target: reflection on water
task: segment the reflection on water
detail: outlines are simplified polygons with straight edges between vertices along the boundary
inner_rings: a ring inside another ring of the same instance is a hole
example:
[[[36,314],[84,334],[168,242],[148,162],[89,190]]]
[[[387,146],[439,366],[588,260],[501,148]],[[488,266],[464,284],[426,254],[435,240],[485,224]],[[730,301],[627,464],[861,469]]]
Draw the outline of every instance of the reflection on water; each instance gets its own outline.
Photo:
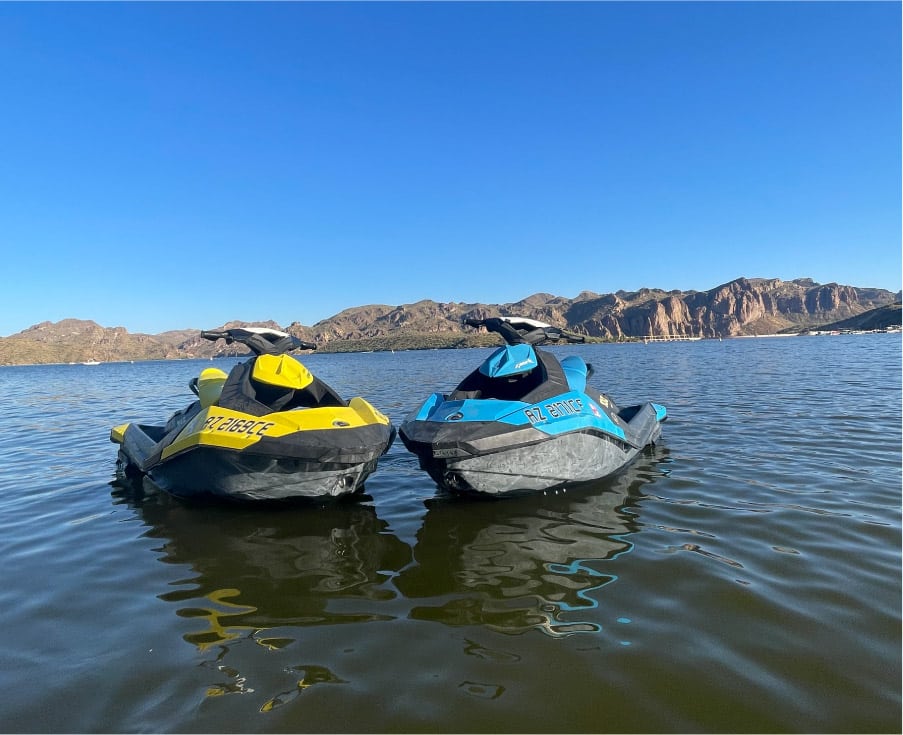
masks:
[[[118,479],[114,484],[120,498],[136,508],[149,528],[146,536],[163,539],[161,562],[189,565],[196,574],[178,583],[180,588],[160,595],[161,599],[178,603],[196,602],[179,610],[180,616],[205,620],[209,629],[191,635],[188,640],[202,649],[227,641],[241,631],[255,631],[255,638],[260,645],[279,646],[278,640],[263,636],[266,631],[285,626],[331,625],[375,619],[371,613],[327,611],[328,602],[338,599],[385,600],[396,594],[385,582],[410,560],[410,549],[388,532],[372,506],[362,502],[335,503],[302,509],[254,508],[216,504],[187,504],[155,490],[147,479],[126,485]]]
[[[118,478],[112,484],[114,497],[134,508],[148,527],[146,536],[162,540],[160,562],[186,566],[191,574],[173,584],[176,589],[159,594],[159,599],[178,605],[176,615],[197,624],[182,637],[199,651],[215,654],[204,665],[222,674],[226,679],[207,688],[207,696],[252,692],[239,669],[228,664],[232,644],[245,640],[269,650],[281,650],[296,641],[295,628],[388,620],[392,618],[369,604],[393,599],[397,594],[386,582],[412,558],[409,547],[388,532],[365,496],[352,501],[297,507],[249,507],[237,504],[187,503],[160,491],[146,477],[133,480]],[[299,677],[293,695],[317,683],[342,681],[324,666],[293,666]],[[268,709],[287,700],[285,691],[264,705]],[[336,608],[340,601],[349,601],[350,607]]]
[[[408,599],[427,600],[411,609],[411,618],[454,626],[479,625],[512,635],[535,629],[552,636],[599,632],[602,626],[584,614],[597,607],[600,590],[618,579],[609,562],[633,549],[630,536],[638,531],[637,506],[641,489],[663,473],[659,466],[668,461],[666,448],[648,449],[626,472],[593,485],[565,492],[480,501],[442,496],[429,501],[424,523],[418,534],[414,554],[417,564],[402,571],[395,584]]]
[[[308,689],[316,684],[343,684],[347,683],[325,667],[313,665],[291,667],[292,673],[300,676],[295,686],[280,693],[266,701],[261,708],[261,712],[268,712],[291,701]]]
[[[439,496],[428,499],[414,550],[389,531],[367,495],[341,502],[295,508],[185,502],[160,491],[147,478],[112,481],[114,503],[128,505],[146,526],[145,537],[161,541],[154,550],[163,564],[184,567],[156,597],[174,606],[174,615],[188,624],[178,627],[183,640],[195,648],[208,675],[204,697],[255,693],[249,650],[277,652],[298,645],[305,629],[318,626],[388,622],[398,618],[450,626],[480,626],[510,635],[537,630],[554,637],[602,631],[592,614],[603,588],[618,579],[609,562],[632,549],[631,536],[640,529],[636,514],[642,488],[660,478],[668,461],[665,447],[647,450],[624,474],[569,492],[486,501]],[[340,673],[321,662],[296,661],[281,673],[292,685],[269,689],[258,709],[266,713],[289,702],[314,686],[349,684]],[[462,685],[467,695],[493,699],[502,695],[496,686],[469,680]],[[468,638],[468,656],[498,661],[499,652]]]

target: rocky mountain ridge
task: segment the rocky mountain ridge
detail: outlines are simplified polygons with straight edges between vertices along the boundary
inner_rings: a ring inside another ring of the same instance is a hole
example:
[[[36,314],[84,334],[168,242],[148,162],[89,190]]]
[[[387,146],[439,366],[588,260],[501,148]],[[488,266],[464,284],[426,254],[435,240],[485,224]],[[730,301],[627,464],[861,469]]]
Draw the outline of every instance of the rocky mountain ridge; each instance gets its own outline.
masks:
[[[394,307],[382,305],[348,309],[310,327],[293,324],[288,329],[298,336],[325,345],[338,341],[385,338],[402,331],[420,334],[461,333],[461,318],[500,315],[518,315],[541,320],[597,339],[614,340],[666,335],[716,338],[795,331],[856,316],[868,310],[899,301],[900,295],[889,291],[833,284],[820,284],[806,278],[787,282],[776,279],[752,279],[740,278],[704,292],[643,289],[633,292],[621,291],[602,295],[585,290],[573,300],[540,292],[517,302],[496,305],[425,301]]]
[[[296,322],[285,328],[274,322],[232,322],[202,327],[265,326],[281,329],[318,344],[323,351],[468,346],[499,343],[495,335],[477,334],[462,327],[462,318],[515,315],[537,319],[587,336],[591,340],[621,340],[666,335],[710,338],[770,334],[808,329],[857,317],[868,311],[900,302],[900,295],[886,290],[817,283],[807,278],[786,282],[776,279],[740,278],[706,291],[667,291],[646,288],[605,294],[583,291],[574,300],[542,292],[513,303],[493,304],[422,301],[401,306],[369,305],[350,308],[308,327]],[[0,340],[0,364],[169,359],[245,354],[244,346],[210,342],[200,337],[200,330],[179,330],[156,335],[132,334],[122,327],[103,327],[92,321],[66,319],[56,323],[44,322]]]

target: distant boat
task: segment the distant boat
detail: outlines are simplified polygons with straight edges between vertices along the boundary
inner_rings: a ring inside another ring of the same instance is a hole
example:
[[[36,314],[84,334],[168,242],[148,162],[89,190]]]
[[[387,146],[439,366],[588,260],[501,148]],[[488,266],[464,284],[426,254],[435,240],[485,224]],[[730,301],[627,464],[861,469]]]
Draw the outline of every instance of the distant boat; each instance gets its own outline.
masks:
[[[81,364],[88,366],[93,366],[101,364],[99,361],[95,361],[93,360],[91,361],[86,361]]]

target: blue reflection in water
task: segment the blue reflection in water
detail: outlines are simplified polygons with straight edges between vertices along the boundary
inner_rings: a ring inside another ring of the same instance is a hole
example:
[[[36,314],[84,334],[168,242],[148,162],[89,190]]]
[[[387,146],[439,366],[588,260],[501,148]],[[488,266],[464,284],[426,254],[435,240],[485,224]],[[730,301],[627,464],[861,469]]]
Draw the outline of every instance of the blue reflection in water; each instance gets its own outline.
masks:
[[[401,571],[395,581],[400,592],[408,599],[424,601],[410,610],[409,617],[454,626],[480,625],[513,635],[535,629],[554,637],[603,631],[598,615],[586,617],[587,612],[599,609],[599,592],[619,577],[600,568],[635,548],[629,537],[640,529],[636,508],[642,496],[639,490],[662,476],[656,465],[664,461],[668,450],[659,447],[644,454],[620,476],[567,492],[483,502],[441,497],[427,503],[428,509],[414,547],[415,564]],[[583,620],[570,619],[574,613],[583,613]]]

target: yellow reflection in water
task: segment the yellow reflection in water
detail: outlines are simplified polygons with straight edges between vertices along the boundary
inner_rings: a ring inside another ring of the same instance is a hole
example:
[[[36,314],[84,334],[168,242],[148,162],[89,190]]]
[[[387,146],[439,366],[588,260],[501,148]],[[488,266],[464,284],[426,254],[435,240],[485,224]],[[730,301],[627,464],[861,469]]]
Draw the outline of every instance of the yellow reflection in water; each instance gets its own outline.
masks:
[[[204,597],[212,604],[208,607],[188,608],[179,611],[180,616],[202,619],[206,621],[208,629],[201,631],[184,635],[184,639],[196,646],[199,650],[204,651],[213,646],[238,638],[242,633],[256,631],[255,627],[249,626],[229,625],[228,619],[257,611],[256,607],[229,602],[227,598],[234,598],[241,594],[239,590],[232,588],[214,590]]]

